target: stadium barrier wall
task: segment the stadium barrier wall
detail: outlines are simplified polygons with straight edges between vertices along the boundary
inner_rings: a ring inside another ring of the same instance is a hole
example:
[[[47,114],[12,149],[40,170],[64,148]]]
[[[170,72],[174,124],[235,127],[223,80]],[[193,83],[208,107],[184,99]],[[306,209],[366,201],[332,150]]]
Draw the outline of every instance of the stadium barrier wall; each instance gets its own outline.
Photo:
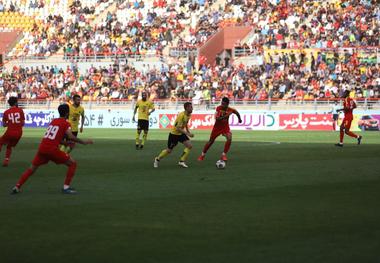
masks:
[[[229,118],[229,123],[232,130],[245,130],[249,131],[256,130],[272,131],[283,130],[308,130],[331,131],[333,125],[332,114],[300,111],[284,111],[280,112],[266,111],[259,111],[239,110],[243,123],[239,123],[237,118],[234,114]],[[133,111],[121,109],[112,109],[107,110],[86,110],[84,128],[119,128],[136,129],[137,123],[132,120]],[[380,111],[369,111],[358,111],[354,116],[352,127],[352,131],[365,130],[373,130],[378,131],[380,127]],[[25,127],[34,128],[40,128],[47,127],[53,118],[59,117],[57,111],[47,110],[38,110],[28,109],[23,111],[25,112]],[[172,127],[179,110],[156,110],[150,117],[150,129],[168,129]],[[197,111],[192,114],[192,118],[189,124],[189,129],[210,130],[215,122],[214,111]],[[342,123],[343,113],[339,117],[338,124]],[[0,121],[2,118],[2,113],[0,113]]]

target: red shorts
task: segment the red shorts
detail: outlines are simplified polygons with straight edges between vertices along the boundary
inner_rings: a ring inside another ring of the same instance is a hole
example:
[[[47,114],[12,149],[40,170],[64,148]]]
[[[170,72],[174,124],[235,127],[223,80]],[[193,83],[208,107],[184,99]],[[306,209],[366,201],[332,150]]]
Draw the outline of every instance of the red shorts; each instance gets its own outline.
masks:
[[[0,144],[5,145],[12,146],[10,147],[15,147],[18,143],[22,136],[22,133],[13,133],[15,134],[10,133],[6,133],[1,137],[0,138]]]
[[[354,119],[349,118],[345,119],[347,118],[344,118],[342,123],[341,126],[342,127],[347,131],[349,131],[351,126],[352,120]]]
[[[211,133],[210,138],[211,139],[216,139],[217,137],[221,135],[225,136],[226,135],[230,135],[231,133],[230,129],[228,128],[216,129],[214,128]]]
[[[35,156],[32,162],[32,165],[37,166],[39,166],[47,163],[50,161],[52,161],[57,164],[62,164],[67,162],[70,158],[70,156],[66,153],[56,148],[57,149],[45,150],[42,151],[40,149]]]

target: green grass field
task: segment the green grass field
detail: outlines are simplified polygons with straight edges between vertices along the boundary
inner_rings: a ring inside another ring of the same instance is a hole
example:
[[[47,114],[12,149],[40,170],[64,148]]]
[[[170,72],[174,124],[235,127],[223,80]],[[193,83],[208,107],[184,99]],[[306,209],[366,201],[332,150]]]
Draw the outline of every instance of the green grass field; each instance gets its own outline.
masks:
[[[218,140],[202,163],[196,161],[209,132],[196,131],[193,150],[188,161],[189,169],[178,168],[177,161],[184,147],[180,144],[167,159],[162,160],[158,169],[152,167],[153,158],[166,146],[167,131],[152,131],[144,150],[136,151],[134,147],[134,130],[86,130],[82,136],[95,139],[95,145],[77,147],[71,155],[79,162],[73,185],[80,193],[75,196],[62,195],[60,191],[65,175],[66,167],[50,164],[41,168],[25,185],[21,194],[14,196],[9,195],[10,190],[32,159],[44,130],[26,129],[22,140],[14,152],[10,167],[0,169],[0,262],[174,262],[266,262],[380,262],[380,132],[363,132],[363,144],[358,146],[352,138],[346,138],[345,148],[337,148],[333,145],[338,139],[337,132],[235,132],[226,170],[217,170],[214,165],[223,148],[224,139]]]

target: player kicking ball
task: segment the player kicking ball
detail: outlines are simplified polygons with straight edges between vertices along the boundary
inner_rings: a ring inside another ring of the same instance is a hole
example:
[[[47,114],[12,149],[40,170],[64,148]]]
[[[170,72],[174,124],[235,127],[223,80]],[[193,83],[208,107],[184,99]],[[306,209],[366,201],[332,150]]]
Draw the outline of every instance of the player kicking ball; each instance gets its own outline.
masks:
[[[338,110],[340,111],[344,110],[344,118],[342,123],[340,126],[340,142],[334,145],[339,147],[343,147],[343,142],[344,134],[346,134],[349,136],[357,139],[357,144],[359,145],[361,144],[362,136],[356,134],[350,131],[351,124],[353,119],[353,111],[357,106],[354,100],[349,97],[350,92],[349,90],[345,90],[343,97],[345,98],[343,104],[343,109]]]
[[[211,133],[209,141],[205,145],[201,154],[198,158],[198,161],[203,161],[207,152],[214,142],[217,137],[221,135],[226,137],[227,141],[225,143],[224,150],[222,154],[220,159],[227,162],[227,154],[230,148],[232,141],[232,133],[231,133],[228,120],[230,115],[233,114],[237,115],[240,124],[242,122],[241,117],[238,111],[230,107],[229,106],[229,99],[226,97],[224,97],[221,102],[221,105],[216,108],[215,119],[216,120]]]
[[[94,143],[92,140],[82,140],[74,136],[71,131],[70,124],[67,120],[69,113],[69,107],[66,103],[58,107],[60,118],[53,119],[49,125],[45,134],[39,146],[38,151],[33,160],[31,167],[24,172],[10,194],[15,194],[19,193],[22,186],[33,173],[42,165],[47,164],[50,160],[57,164],[65,164],[68,168],[62,191],[65,194],[75,194],[77,193],[75,189],[70,187],[70,185],[75,173],[77,165],[76,161],[70,157],[70,155],[60,150],[59,145],[65,135],[72,141],[85,145]]]
[[[180,142],[184,144],[185,148],[182,155],[179,160],[178,165],[184,168],[188,168],[186,161],[190,152],[192,145],[189,137],[191,138],[195,136],[190,132],[188,127],[188,123],[191,118],[191,114],[193,110],[192,104],[189,102],[185,102],[184,107],[185,111],[179,113],[176,119],[172,129],[168,136],[167,149],[165,149],[155,158],[154,163],[154,168],[158,168],[160,160],[170,154],[176,145]]]
[[[4,134],[0,138],[0,153],[3,145],[7,145],[5,154],[5,158],[3,162],[4,167],[8,166],[12,152],[12,148],[16,146],[21,138],[23,133],[22,129],[25,123],[25,118],[23,110],[20,108],[18,108],[18,99],[15,97],[9,97],[8,101],[10,108],[5,111],[3,115],[3,119],[2,122],[4,127],[8,127]]]

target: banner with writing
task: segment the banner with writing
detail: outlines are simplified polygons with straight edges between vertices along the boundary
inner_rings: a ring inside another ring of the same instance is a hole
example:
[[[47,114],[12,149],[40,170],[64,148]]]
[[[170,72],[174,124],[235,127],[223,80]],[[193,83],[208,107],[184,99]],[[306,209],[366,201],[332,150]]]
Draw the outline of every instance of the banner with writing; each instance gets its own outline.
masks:
[[[282,130],[332,130],[333,125],[332,114],[280,114],[279,121],[279,129]]]
[[[54,115],[55,113],[54,111],[44,110],[41,111],[37,110],[24,110],[25,118],[25,126],[23,127],[39,128],[43,127],[47,127],[53,118],[57,117],[59,117]],[[0,123],[2,127],[2,121],[3,113],[0,113]]]
[[[333,120],[331,114],[280,114],[279,123],[279,130],[333,130]],[[362,130],[371,131],[379,131],[380,127],[380,115],[372,114],[354,114],[350,129],[352,131],[358,131]],[[344,118],[344,114],[340,114],[336,126],[336,130],[339,130]]]
[[[229,125],[232,130],[324,130],[328,131],[333,129],[333,125],[332,114],[323,114],[299,113],[284,114],[272,112],[253,112],[245,110],[240,111],[242,121],[240,124],[236,115],[231,115],[229,119]],[[122,128],[135,129],[138,124],[132,120],[133,116],[133,110],[114,109],[116,110],[89,110],[85,111],[85,115],[84,128]],[[25,127],[38,128],[47,127],[51,120],[58,117],[58,112],[49,110],[24,110],[25,114]],[[352,131],[366,130],[371,131],[378,131],[380,128],[380,116],[379,112],[355,114],[351,127]],[[179,111],[171,110],[157,110],[151,114],[149,121],[151,129],[167,129],[171,128]],[[189,129],[202,130],[211,130],[215,122],[214,111],[198,111],[193,113],[189,125]],[[342,122],[343,118],[343,114],[339,116],[336,129],[339,130],[339,126]],[[0,125],[2,126],[1,122],[3,113],[0,113]]]
[[[86,110],[85,113],[85,118],[84,127],[91,128],[137,128],[137,122],[133,122],[133,110]],[[47,127],[53,118],[59,117],[58,112],[54,111],[45,110],[41,111],[33,110],[24,110],[25,116],[25,127],[40,128]],[[150,117],[150,128],[158,128],[158,113],[153,113]],[[0,122],[1,122],[3,113],[0,113]],[[136,115],[136,121],[137,119],[137,113]]]
[[[133,110],[88,110],[85,114],[85,119],[84,126],[90,128],[136,128],[138,123],[133,121]],[[151,114],[149,122],[151,123],[149,127],[153,129],[158,128],[158,114],[155,112]],[[136,113],[136,122],[138,116]]]
[[[229,122],[230,128],[233,130],[278,130],[278,114],[274,113],[253,113],[246,111],[240,111],[242,121],[240,124],[236,115],[230,115]],[[214,112],[210,112],[206,113],[193,113],[189,122],[189,129],[202,129],[206,130],[212,128],[215,122]],[[176,117],[178,113],[169,113],[159,114],[159,128],[172,128]]]

